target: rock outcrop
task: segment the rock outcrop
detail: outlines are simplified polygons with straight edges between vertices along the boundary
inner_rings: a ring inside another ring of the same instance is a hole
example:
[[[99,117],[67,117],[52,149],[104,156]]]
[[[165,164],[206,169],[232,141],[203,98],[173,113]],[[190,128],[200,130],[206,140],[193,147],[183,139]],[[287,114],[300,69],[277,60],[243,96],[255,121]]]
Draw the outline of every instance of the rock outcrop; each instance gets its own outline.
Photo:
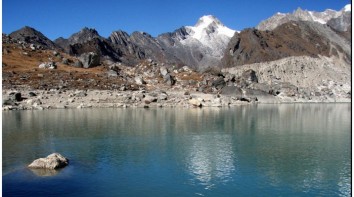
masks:
[[[29,165],[28,166],[29,168],[54,169],[62,168],[68,165],[69,161],[68,159],[58,153],[53,153],[44,158],[40,158],[35,160]]]
[[[56,69],[57,67],[56,63],[54,62],[43,62],[45,63],[41,63],[38,67],[38,68],[47,69]]]
[[[85,53],[81,55],[79,59],[80,59],[82,63],[84,68],[91,68],[99,65],[100,63],[100,56],[95,53],[91,52],[87,53]]]
[[[35,29],[31,27],[26,26],[22,28],[9,34],[10,37],[18,41],[28,43],[34,44],[40,46],[44,49],[54,49],[59,48],[56,44],[49,39],[40,32]]]

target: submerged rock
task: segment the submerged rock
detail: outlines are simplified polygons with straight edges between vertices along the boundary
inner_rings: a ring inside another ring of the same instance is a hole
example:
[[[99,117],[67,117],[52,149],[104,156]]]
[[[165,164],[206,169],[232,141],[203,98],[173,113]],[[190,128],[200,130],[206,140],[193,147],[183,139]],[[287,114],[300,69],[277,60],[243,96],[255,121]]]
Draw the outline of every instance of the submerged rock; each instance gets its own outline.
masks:
[[[35,175],[43,177],[55,176],[56,175],[60,172],[59,171],[54,169],[49,169],[41,168],[43,169],[37,168],[30,168],[30,169]]]
[[[53,153],[44,158],[40,158],[35,160],[29,165],[27,166],[30,168],[35,168],[52,169],[56,169],[66,167],[64,166],[68,165],[69,161],[68,159],[58,153]]]

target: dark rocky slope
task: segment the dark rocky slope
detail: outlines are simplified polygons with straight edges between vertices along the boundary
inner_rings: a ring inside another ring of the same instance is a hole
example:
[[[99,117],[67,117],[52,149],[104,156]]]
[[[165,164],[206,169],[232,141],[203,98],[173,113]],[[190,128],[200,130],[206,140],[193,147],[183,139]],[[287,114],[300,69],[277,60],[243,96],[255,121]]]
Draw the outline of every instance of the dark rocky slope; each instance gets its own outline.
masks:
[[[55,49],[60,47],[54,43],[40,32],[31,27],[26,26],[22,28],[9,34],[10,37],[16,40],[21,41],[27,43],[36,44],[34,45],[40,46],[44,49]]]
[[[351,57],[350,42],[344,37],[338,34],[329,27],[318,23],[293,21],[281,25],[272,31],[262,31],[255,29],[247,29],[234,36],[229,43],[222,60],[221,65],[228,67],[238,66],[246,64],[277,60],[283,58],[293,56],[304,56],[317,57],[320,55],[329,57],[333,55],[338,57],[343,55],[343,57],[347,62],[351,62]]]

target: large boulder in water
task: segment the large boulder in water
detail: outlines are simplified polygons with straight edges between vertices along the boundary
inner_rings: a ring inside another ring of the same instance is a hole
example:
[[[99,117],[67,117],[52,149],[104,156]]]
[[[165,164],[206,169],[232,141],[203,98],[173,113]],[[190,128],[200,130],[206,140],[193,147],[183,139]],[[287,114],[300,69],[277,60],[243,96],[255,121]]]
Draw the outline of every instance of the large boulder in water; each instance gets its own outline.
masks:
[[[62,168],[68,165],[69,161],[68,159],[58,153],[53,153],[44,158],[40,158],[33,161],[28,167],[31,168],[52,169],[55,169]]]

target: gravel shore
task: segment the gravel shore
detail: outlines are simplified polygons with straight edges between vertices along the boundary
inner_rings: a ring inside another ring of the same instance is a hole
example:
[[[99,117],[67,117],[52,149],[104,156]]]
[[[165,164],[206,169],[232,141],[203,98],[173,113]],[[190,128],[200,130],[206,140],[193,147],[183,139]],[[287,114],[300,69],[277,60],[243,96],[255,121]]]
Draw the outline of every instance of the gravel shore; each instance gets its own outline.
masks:
[[[334,99],[319,97],[317,97],[311,100],[298,99],[291,97],[285,97],[275,96],[271,99],[255,101],[247,101],[231,96],[215,94],[208,94],[197,92],[170,91],[158,90],[148,92],[144,90],[138,91],[98,90],[40,90],[22,90],[21,92],[14,90],[3,90],[3,110],[36,110],[59,109],[71,109],[75,108],[79,109],[84,108],[114,108],[137,107],[145,108],[164,107],[181,107],[185,108],[196,107],[227,107],[237,105],[244,105],[260,103],[287,103],[332,102],[351,102],[351,100],[346,98],[340,99]]]

